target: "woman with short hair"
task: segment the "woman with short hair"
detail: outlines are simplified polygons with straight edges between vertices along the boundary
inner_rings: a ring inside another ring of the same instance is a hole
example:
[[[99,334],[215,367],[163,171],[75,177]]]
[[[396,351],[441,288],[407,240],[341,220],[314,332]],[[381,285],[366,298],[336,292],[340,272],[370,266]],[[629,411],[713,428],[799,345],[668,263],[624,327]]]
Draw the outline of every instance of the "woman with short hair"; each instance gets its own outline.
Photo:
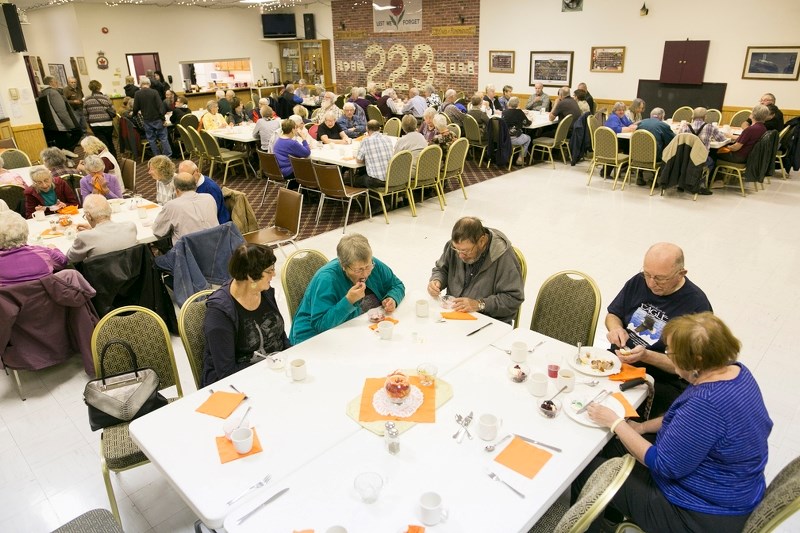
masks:
[[[511,97],[508,102],[508,106],[502,113],[502,119],[508,127],[512,146],[522,146],[522,149],[515,164],[519,166],[523,165],[531,139],[529,135],[524,132],[524,128],[531,123],[523,111],[519,109],[519,97]]]
[[[203,328],[206,341],[203,357],[203,369],[201,386],[209,385],[257,362],[254,357],[267,355],[291,347],[285,332],[285,326],[275,298],[275,289],[270,285],[276,274],[275,267],[276,259],[270,247],[258,244],[243,244],[234,251],[227,267],[232,279],[210,295],[207,301]]]
[[[360,315],[373,307],[382,307],[388,313],[393,312],[404,296],[404,285],[388,266],[373,256],[368,240],[362,235],[353,233],[342,237],[337,247],[337,258],[332,260],[316,272],[308,286],[293,321],[289,339],[292,344],[297,344]]]
[[[746,163],[748,157],[753,148],[756,144],[767,131],[764,122],[768,119],[770,111],[768,107],[764,105],[758,104],[753,108],[750,118],[752,124],[742,130],[742,132],[733,144],[728,145],[729,152],[718,154],[718,160],[727,161],[738,163]]]
[[[84,151],[84,156],[93,155],[97,155],[103,160],[105,167],[105,172],[114,176],[122,183],[122,174],[121,169],[117,160],[105,143],[98,138],[90,135],[83,138],[80,143]],[[85,170],[80,163],[77,168],[80,173]]]
[[[56,248],[40,246],[32,246],[27,244],[29,229],[27,222],[16,212],[9,210],[0,210],[0,286],[7,286],[19,283],[36,280],[51,274],[55,271],[63,269],[68,263],[66,256]],[[44,169],[45,174],[49,179],[49,174]]]
[[[26,218],[31,218],[34,212],[41,211],[50,214],[54,213],[65,207],[78,205],[78,200],[73,190],[68,183],[58,177],[53,177],[50,171],[44,167],[35,167],[30,173],[32,185],[24,191]]]
[[[50,171],[53,177],[59,177],[66,174],[74,173],[76,169],[70,166],[66,157],[62,151],[56,147],[50,147],[43,149],[40,153],[40,159],[45,168]]]
[[[436,114],[433,118],[433,125],[435,129],[435,134],[429,144],[434,144],[439,145],[442,150],[443,163],[446,160],[447,152],[449,148],[456,139],[455,135],[448,127],[448,122],[446,116],[442,114]]]
[[[83,166],[88,174],[80,180],[80,187],[81,195],[84,199],[91,194],[98,194],[103,196],[108,199],[122,198],[122,192],[119,180],[114,176],[105,172],[105,164],[100,156],[94,155],[90,155],[85,158]]]
[[[438,114],[436,108],[428,107],[423,113],[422,121],[420,124],[418,131],[421,133],[428,143],[431,143],[436,133],[436,129],[433,122],[433,118]]]
[[[203,115],[201,120],[202,128],[206,130],[214,130],[228,127],[226,117],[219,113],[219,104],[214,100],[210,100],[206,106],[207,112]]]
[[[159,205],[163,205],[177,196],[174,188],[173,179],[176,173],[176,167],[173,161],[168,157],[164,155],[158,155],[151,158],[148,162],[148,173],[156,182],[156,193],[157,191],[156,201]]]

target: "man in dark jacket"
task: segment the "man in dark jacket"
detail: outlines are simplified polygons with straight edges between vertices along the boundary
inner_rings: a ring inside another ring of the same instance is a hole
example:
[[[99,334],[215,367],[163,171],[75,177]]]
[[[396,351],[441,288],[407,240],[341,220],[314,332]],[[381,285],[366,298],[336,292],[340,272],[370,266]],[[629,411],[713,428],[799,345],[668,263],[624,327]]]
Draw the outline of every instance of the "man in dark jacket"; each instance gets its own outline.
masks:
[[[133,115],[141,114],[144,126],[145,134],[149,143],[153,155],[165,155],[172,158],[172,153],[167,134],[167,129],[164,124],[163,101],[158,92],[150,87],[150,79],[142,78],[139,91],[136,92],[134,98]]]
[[[58,81],[53,76],[48,76],[44,78],[45,87],[37,100],[37,107],[43,126],[48,145],[54,145],[61,149],[72,150],[83,135],[79,122],[70,105],[58,89]]]

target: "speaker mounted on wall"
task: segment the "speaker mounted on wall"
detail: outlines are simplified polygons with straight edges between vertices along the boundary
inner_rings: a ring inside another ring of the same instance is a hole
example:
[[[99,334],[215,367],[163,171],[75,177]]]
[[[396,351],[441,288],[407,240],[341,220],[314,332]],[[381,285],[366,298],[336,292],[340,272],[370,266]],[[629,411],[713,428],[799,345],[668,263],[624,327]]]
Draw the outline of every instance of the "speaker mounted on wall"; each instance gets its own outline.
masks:
[[[2,4],[2,8],[5,22],[9,34],[11,49],[11,51],[15,53],[27,52],[27,48],[19,17],[17,10],[16,5],[12,4]]]
[[[304,28],[305,40],[312,40],[316,39],[316,35],[315,22],[314,14],[303,14]]]

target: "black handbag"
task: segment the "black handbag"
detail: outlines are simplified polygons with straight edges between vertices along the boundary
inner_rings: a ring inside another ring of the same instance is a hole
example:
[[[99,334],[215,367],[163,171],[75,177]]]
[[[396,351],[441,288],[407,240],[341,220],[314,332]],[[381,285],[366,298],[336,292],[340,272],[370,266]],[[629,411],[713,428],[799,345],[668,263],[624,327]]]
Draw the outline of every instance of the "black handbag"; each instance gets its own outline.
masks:
[[[87,405],[90,424],[92,431],[128,422],[155,410],[167,404],[167,399],[159,393],[160,381],[155,371],[150,367],[139,368],[135,352],[126,341],[114,340],[105,345],[100,356],[100,377],[87,383],[84,393],[84,400]],[[122,346],[128,353],[134,370],[110,376],[105,376],[104,359],[109,348],[115,345]]]

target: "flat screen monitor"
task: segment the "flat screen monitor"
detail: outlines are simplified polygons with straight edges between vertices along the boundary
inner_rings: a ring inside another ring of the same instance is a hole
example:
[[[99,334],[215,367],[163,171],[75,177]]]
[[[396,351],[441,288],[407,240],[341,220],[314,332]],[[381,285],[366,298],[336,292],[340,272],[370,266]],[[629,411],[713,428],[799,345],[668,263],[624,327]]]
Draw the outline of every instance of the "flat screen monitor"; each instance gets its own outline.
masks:
[[[261,14],[262,22],[263,38],[268,39],[292,39],[297,37],[295,19],[294,14]]]

